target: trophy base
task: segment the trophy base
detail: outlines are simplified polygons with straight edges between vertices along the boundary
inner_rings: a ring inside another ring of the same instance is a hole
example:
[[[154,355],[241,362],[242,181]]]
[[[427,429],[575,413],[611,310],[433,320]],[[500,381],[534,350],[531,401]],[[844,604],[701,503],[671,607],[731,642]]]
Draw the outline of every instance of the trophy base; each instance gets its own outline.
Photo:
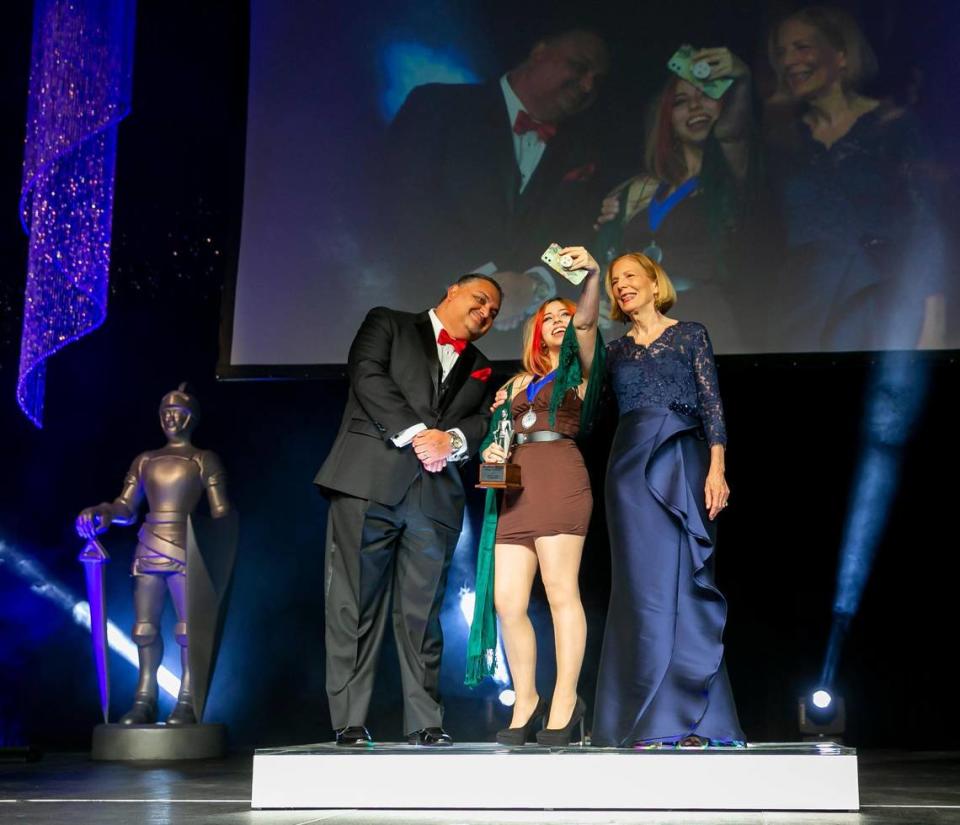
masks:
[[[480,466],[478,488],[493,489],[522,489],[520,465],[507,463],[482,463]]]
[[[226,727],[222,724],[200,724],[169,727],[163,724],[139,725],[100,724],[94,727],[91,758],[100,761],[182,760],[220,758],[226,754]]]

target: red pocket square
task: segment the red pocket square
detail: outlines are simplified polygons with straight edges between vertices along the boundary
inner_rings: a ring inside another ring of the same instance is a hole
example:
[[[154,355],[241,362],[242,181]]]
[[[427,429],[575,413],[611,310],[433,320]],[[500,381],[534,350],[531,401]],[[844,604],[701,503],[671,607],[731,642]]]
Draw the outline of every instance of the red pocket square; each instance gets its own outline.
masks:
[[[593,161],[568,171],[563,175],[562,182],[577,182],[586,181],[592,178],[596,170],[596,165]]]
[[[492,368],[486,367],[477,370],[471,373],[470,377],[479,381],[486,382],[489,378],[492,372]]]

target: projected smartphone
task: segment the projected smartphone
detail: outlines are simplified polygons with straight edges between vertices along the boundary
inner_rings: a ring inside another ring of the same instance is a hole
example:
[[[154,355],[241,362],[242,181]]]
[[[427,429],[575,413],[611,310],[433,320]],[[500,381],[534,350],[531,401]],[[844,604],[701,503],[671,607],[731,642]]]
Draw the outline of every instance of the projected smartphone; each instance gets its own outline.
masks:
[[[733,78],[709,79],[710,67],[706,61],[693,61],[693,56],[697,51],[691,46],[685,43],[670,58],[667,65],[670,70],[705,93],[713,99],[720,99],[733,83]]]

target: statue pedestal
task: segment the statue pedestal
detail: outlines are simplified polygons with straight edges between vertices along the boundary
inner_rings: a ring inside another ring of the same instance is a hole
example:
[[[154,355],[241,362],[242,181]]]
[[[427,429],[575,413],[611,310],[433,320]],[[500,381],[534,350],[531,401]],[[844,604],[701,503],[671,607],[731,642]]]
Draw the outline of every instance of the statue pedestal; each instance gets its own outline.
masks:
[[[200,724],[169,728],[165,724],[139,725],[99,724],[94,728],[91,759],[105,761],[172,760],[208,759],[223,757],[226,752],[226,727],[222,724]]]

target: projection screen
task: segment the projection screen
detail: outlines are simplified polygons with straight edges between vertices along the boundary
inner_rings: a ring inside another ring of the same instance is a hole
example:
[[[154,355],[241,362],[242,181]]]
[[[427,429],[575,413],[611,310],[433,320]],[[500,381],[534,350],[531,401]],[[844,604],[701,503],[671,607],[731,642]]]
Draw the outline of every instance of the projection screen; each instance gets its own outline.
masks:
[[[353,334],[369,308],[384,305],[416,312],[436,304],[451,281],[473,271],[496,277],[507,293],[496,326],[479,345],[493,359],[517,359],[523,323],[547,297],[578,292],[539,260],[549,243],[586,245],[603,265],[623,252],[658,253],[679,294],[671,316],[706,323],[718,354],[846,351],[957,347],[949,271],[954,256],[937,169],[956,160],[935,154],[936,124],[864,82],[863,95],[873,105],[844,140],[829,148],[814,139],[806,122],[803,81],[789,81],[768,48],[771,21],[766,3],[600,4],[580,15],[572,2],[525,8],[503,3],[369,3],[252,0],[248,124],[241,245],[222,372],[257,377],[284,368],[344,364]],[[733,84],[717,99],[669,69],[666,62],[684,44],[728,49]],[[516,106],[550,114],[549,135],[514,129]],[[623,334],[624,326],[604,319],[607,339]]]

